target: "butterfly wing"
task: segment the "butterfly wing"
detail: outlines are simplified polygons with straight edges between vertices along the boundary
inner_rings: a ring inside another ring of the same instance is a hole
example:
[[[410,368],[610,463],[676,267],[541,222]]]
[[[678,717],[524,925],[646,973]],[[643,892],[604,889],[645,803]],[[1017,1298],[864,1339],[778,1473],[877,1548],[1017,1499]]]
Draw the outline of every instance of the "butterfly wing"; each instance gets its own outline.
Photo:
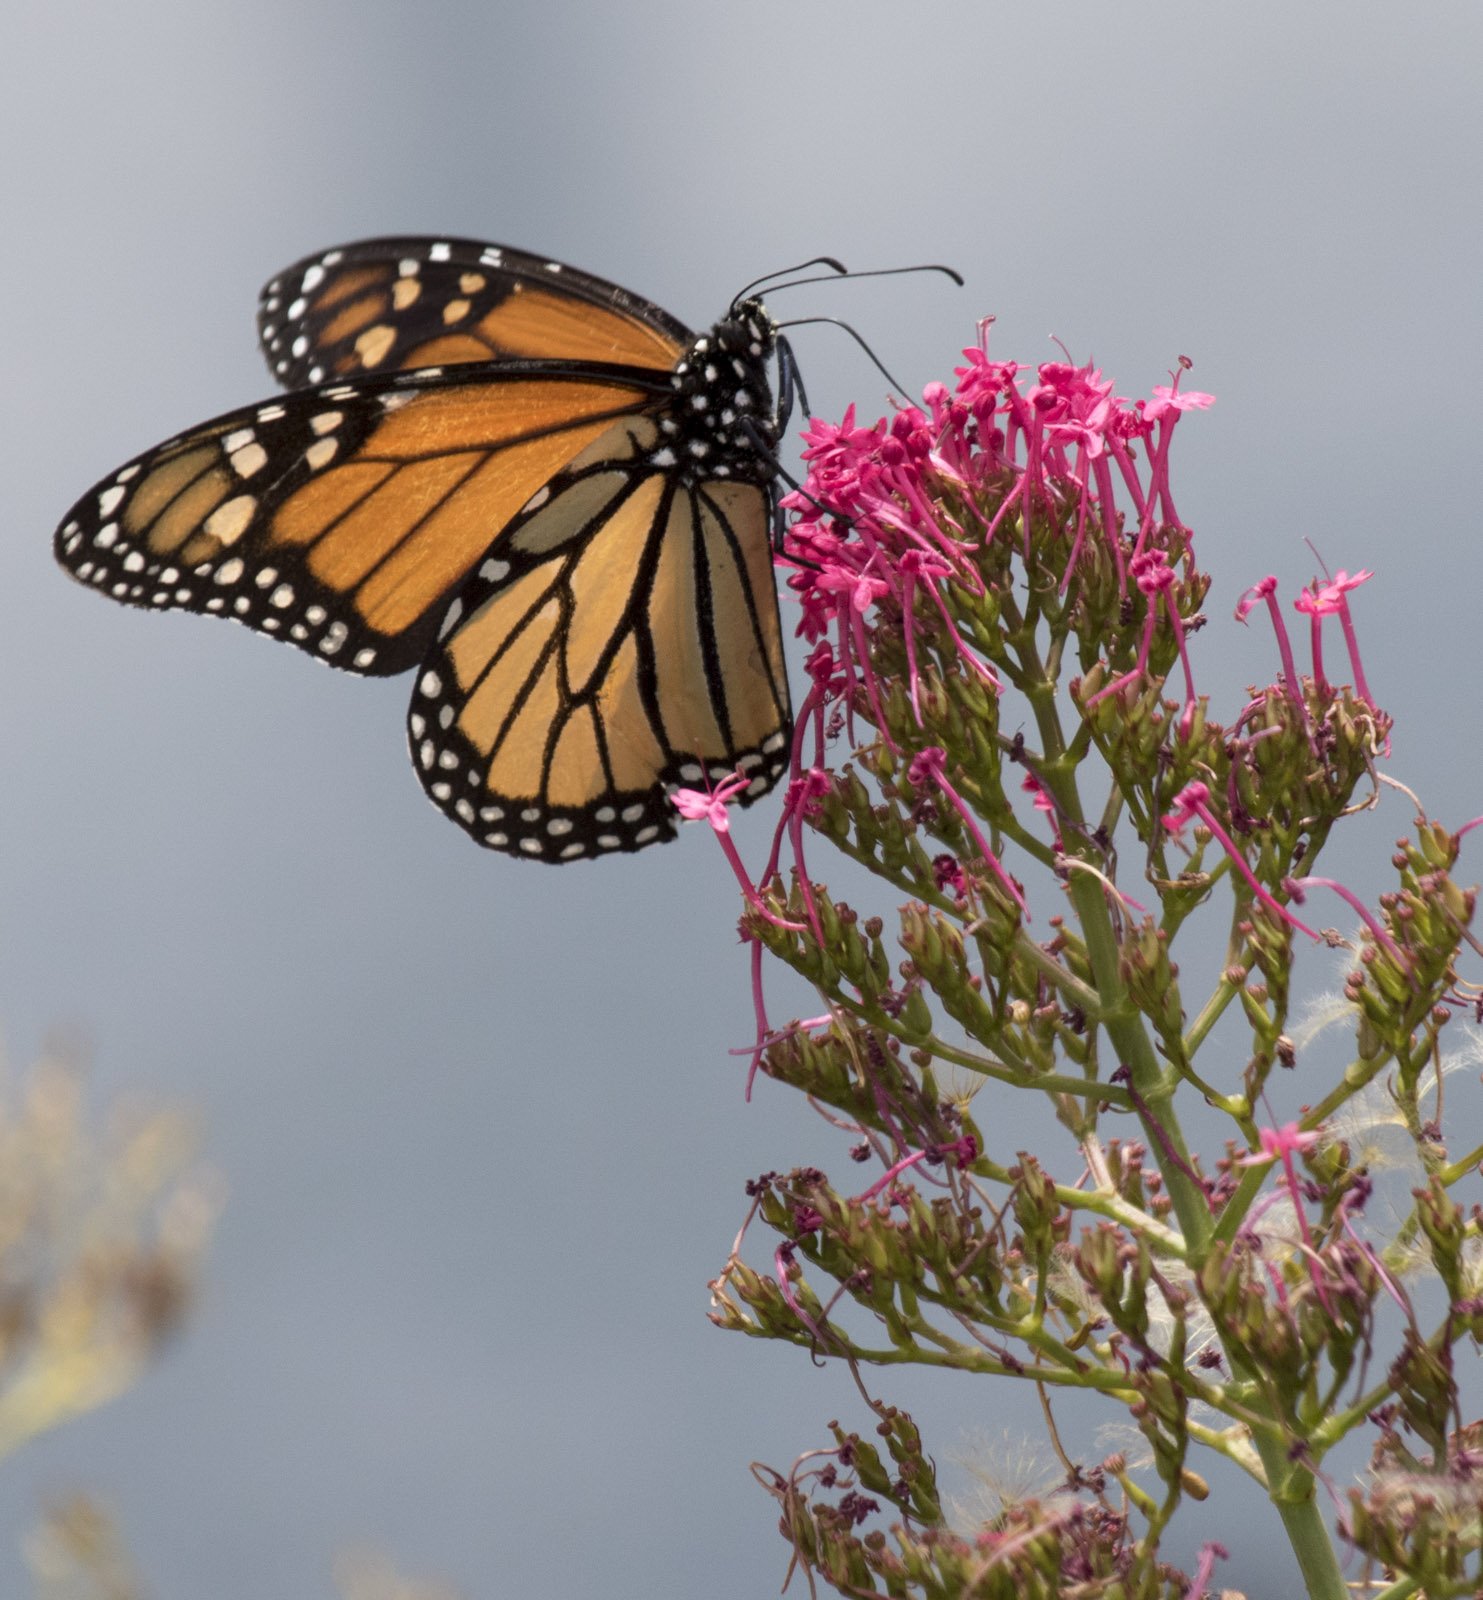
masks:
[[[738,769],[753,776],[741,804],[769,790],[786,765],[791,722],[771,561],[769,488],[745,481],[689,481],[648,464],[660,436],[652,418],[624,419],[602,435],[519,514],[455,601],[414,688],[408,723],[414,764],[432,801],[482,845],[551,861],[640,848],[676,833],[676,815],[666,796],[677,786],[717,780]]]
[[[765,435],[772,413],[763,361],[772,341],[764,319],[735,314],[700,341],[660,309],[603,280],[521,252],[459,240],[387,239],[346,246],[301,261],[265,288],[258,321],[265,355],[290,394],[210,421],[134,460],[83,496],[57,531],[57,558],[77,579],[128,605],[226,615],[350,671],[391,675],[421,663],[408,719],[415,766],[432,801],[483,845],[550,861],[642,847],[677,831],[669,791],[742,771],[752,777],[741,804],[769,790],[785,767],[791,723],[770,547],[772,487],[736,415],[757,416]]]
[[[503,529],[561,468],[611,428],[615,419],[656,407],[667,389],[668,373],[526,362],[491,368],[366,379],[299,392],[219,417],[133,460],[81,497],[56,533],[56,555],[72,576],[125,604],[227,616],[352,672],[393,675],[417,664],[433,639],[439,618]]]
[[[308,257],[278,275],[261,292],[258,315],[260,343],[270,368],[284,387],[295,388],[341,376],[514,358],[534,358],[606,363],[669,370],[694,336],[665,311],[626,290],[573,268],[503,246],[449,239],[384,238],[343,246]]]

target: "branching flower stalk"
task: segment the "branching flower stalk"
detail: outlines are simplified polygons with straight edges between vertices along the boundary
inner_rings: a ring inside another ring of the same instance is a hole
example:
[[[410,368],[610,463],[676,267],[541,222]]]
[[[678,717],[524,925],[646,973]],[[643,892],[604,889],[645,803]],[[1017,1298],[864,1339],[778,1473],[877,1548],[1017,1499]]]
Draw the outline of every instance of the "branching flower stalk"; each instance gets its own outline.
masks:
[[[1237,614],[1266,606],[1281,671],[1222,724],[1196,686],[1193,640],[1210,584],[1172,499],[1169,446],[1185,412],[1211,402],[1173,382],[1130,404],[1094,368],[995,361],[981,339],[954,377],[872,427],[812,420],[783,556],[811,652],[782,819],[767,867],[751,879],[726,832],[727,786],[676,803],[716,828],[743,883],[759,1027],[753,1069],[802,1091],[853,1143],[854,1177],[811,1167],[757,1178],[746,1223],[713,1290],[716,1323],[846,1364],[877,1419],[875,1443],[842,1426],[787,1473],[757,1468],[808,1583],[854,1597],[1196,1596],[1240,1574],[1243,1542],[1207,1504],[1199,1458],[1214,1451],[1263,1485],[1313,1598],[1342,1600],[1353,1578],[1394,1595],[1471,1595],[1483,1579],[1483,1423],[1463,1421],[1461,1372],[1483,1333],[1477,1154],[1450,1158],[1439,1102],[1444,1030],[1480,1015],[1479,990],[1460,975],[1476,898],[1451,877],[1464,835],[1420,814],[1389,862],[1395,885],[1373,902],[1314,870],[1335,823],[1376,802],[1390,722],[1365,683],[1348,598],[1370,574],[1317,579],[1296,604],[1309,621],[1309,669],[1301,674],[1273,578],[1254,585]],[[912,1419],[870,1394],[865,1369],[907,1362],[1035,1384],[1062,1477],[1056,1490],[1007,1495],[969,1526],[951,1518]],[[1409,1139],[1416,1177],[1391,1236],[1382,1233],[1365,1151],[1334,1130],[1372,1092],[1383,1093]],[[1331,963],[1322,945],[1354,951],[1342,1005],[1353,1047],[1337,1074],[1291,1038],[1295,965]],[[1149,1460],[1086,1456],[1057,1426],[1054,1399],[1072,1389],[1128,1414]],[[821,1015],[776,1029],[764,1011],[764,954],[791,967],[819,991]],[[824,846],[866,869],[900,902],[893,919],[846,904],[819,874]],[[1048,1102],[1066,1142],[1042,1157],[1005,1146],[1009,1093]],[[1227,922],[1209,993],[1187,999],[1174,947],[1220,916]],[[1203,1541],[1192,1577],[1160,1555],[1171,1521],[1182,1511]],[[1333,1476],[1334,1455],[1367,1435],[1373,1448],[1360,1488]],[[1310,927],[1321,892],[1357,924],[1351,939]],[[1341,628],[1351,683],[1320,656],[1324,625]],[[759,1266],[746,1259],[756,1230],[772,1234]],[[992,1121],[973,1115],[978,1089],[994,1099]]]

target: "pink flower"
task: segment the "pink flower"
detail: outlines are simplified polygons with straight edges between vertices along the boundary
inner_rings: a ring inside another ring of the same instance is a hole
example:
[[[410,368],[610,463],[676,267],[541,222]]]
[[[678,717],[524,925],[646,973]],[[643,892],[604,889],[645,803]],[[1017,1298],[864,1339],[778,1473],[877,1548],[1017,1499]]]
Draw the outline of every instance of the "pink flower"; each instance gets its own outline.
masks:
[[[1175,386],[1154,386],[1153,398],[1146,404],[1144,414],[1151,421],[1161,420],[1168,412],[1180,412],[1191,409],[1205,409],[1215,403],[1215,395],[1198,391],[1179,391]]]
[[[1193,391],[1186,395],[1179,392],[1179,380],[1191,364],[1187,358],[1181,356],[1171,386],[1155,388],[1154,398],[1145,405],[1143,412],[1146,423],[1158,423],[1158,436],[1151,463],[1147,513],[1140,529],[1138,544],[1140,550],[1151,528],[1152,507],[1156,501],[1161,508],[1165,522],[1182,526],[1172,501],[1168,478],[1168,454],[1175,425],[1186,409],[1204,408],[1214,403],[1214,396]]]
[[[1281,612],[1276,600],[1277,578],[1269,574],[1242,594],[1235,610],[1236,619],[1245,623],[1251,610],[1260,602],[1265,602],[1277,641],[1283,666],[1285,690],[1291,700],[1312,745],[1313,737],[1289,636]]]
[[[678,787],[669,799],[686,820],[706,820],[713,830],[751,908],[775,926],[799,931],[802,925],[788,922],[772,913],[762,899],[759,891],[748,875],[729,831],[729,803],[750,786],[752,779],[739,771],[708,792]]]
[[[1203,782],[1195,781],[1186,786],[1175,798],[1175,810],[1161,818],[1165,831],[1176,837],[1191,821],[1198,819],[1222,845],[1235,868],[1242,874],[1260,901],[1273,915],[1316,940],[1321,936],[1297,919],[1288,908],[1277,902],[1255,877],[1235,842],[1217,819],[1209,805],[1209,789]]]
[[[739,772],[708,793],[686,788],[678,788],[671,797],[672,803],[686,820],[706,819],[718,834],[729,833],[729,820],[728,805],[733,798],[747,787],[750,780]]]
[[[1336,576],[1321,583],[1317,580],[1294,601],[1295,609],[1310,616],[1315,681],[1327,691],[1328,686],[1323,674],[1321,644],[1321,618],[1327,615],[1338,615],[1350,658],[1356,692],[1372,707],[1376,705],[1365,679],[1356,635],[1348,606],[1347,593],[1370,579],[1374,575],[1368,568],[1352,576],[1341,569]]]
[[[868,577],[864,573],[853,571],[838,562],[829,562],[822,566],[815,580],[815,585],[826,592],[839,595],[855,613],[863,615],[883,595],[890,593],[891,587],[884,579]]]
[[[1196,1572],[1184,1596],[1184,1600],[1200,1600],[1208,1592],[1207,1585],[1213,1573],[1216,1560],[1229,1560],[1229,1552],[1223,1545],[1213,1540],[1202,1545],[1199,1554],[1199,1560]]]
[[[1321,1142],[1321,1134],[1315,1130],[1303,1131],[1296,1122],[1289,1122],[1276,1128],[1264,1127],[1258,1131],[1261,1150],[1237,1159],[1236,1166],[1258,1166],[1281,1160],[1288,1163],[1294,1153],[1306,1152]]]
[[[1056,803],[1039,778],[1032,772],[1028,772],[1020,787],[1032,796],[1033,807],[1047,817],[1051,827],[1053,837],[1057,851],[1064,848],[1059,822],[1059,813]]]
[[[1236,620],[1245,622],[1250,612],[1259,603],[1265,601],[1270,605],[1277,589],[1278,581],[1275,575],[1268,575],[1247,589],[1239,598],[1234,613]]]
[[[1319,1270],[1318,1255],[1302,1203],[1302,1191],[1294,1163],[1294,1155],[1307,1151],[1319,1143],[1321,1136],[1317,1130],[1302,1131],[1295,1121],[1276,1128],[1266,1127],[1259,1130],[1260,1151],[1237,1159],[1237,1166],[1262,1166],[1280,1160],[1284,1171],[1283,1185],[1288,1193],[1308,1257],[1309,1276],[1318,1299],[1331,1317],[1334,1313]]]
[[[1003,405],[1007,407],[1019,399],[1016,383],[1021,366],[1015,362],[999,362],[990,360],[987,351],[987,334],[990,323],[981,324],[982,345],[962,350],[966,365],[953,370],[957,381],[957,397],[974,417],[982,421],[993,418]]]
[[[1342,569],[1336,576],[1321,584],[1316,579],[1311,591],[1305,591],[1305,596],[1311,595],[1313,604],[1306,606],[1299,600],[1296,607],[1301,610],[1310,610],[1317,614],[1337,613],[1343,610],[1347,593],[1368,581],[1374,575],[1372,570],[1366,569],[1352,576]]]

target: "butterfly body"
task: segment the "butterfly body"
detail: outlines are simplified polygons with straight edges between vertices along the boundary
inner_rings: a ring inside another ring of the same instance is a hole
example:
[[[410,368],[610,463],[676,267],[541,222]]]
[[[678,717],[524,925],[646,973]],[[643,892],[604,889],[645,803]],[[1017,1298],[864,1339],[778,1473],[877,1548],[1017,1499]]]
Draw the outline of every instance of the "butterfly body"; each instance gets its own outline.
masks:
[[[544,860],[639,849],[676,831],[669,792],[740,770],[751,778],[742,803],[770,789],[785,766],[791,725],[770,554],[777,417],[768,376],[776,332],[759,302],[742,301],[700,338],[626,290],[521,252],[457,241],[377,240],[310,258],[266,286],[258,318],[264,353],[281,380],[309,386],[201,425],[134,460],[82,498],[57,533],[57,557],[75,578],[126,604],[228,616],[353,673],[417,672],[407,724],[414,765],[431,800],[482,845]]]
[[[674,403],[659,425],[675,453],[675,469],[681,480],[692,484],[707,478],[733,478],[768,486],[775,473],[769,457],[758,453],[759,441],[770,454],[779,434],[766,365],[775,347],[774,327],[759,301],[742,302],[707,335],[694,341],[686,357],[677,364],[672,375]],[[666,452],[660,464],[670,461]]]

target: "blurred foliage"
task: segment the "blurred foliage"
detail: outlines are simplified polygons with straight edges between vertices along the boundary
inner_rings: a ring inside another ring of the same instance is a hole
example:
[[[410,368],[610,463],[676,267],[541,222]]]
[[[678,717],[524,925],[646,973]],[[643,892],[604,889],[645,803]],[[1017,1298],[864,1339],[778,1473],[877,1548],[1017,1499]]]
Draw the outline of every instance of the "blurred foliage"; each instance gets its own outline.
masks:
[[[34,1576],[36,1600],[145,1600],[145,1592],[138,1582],[116,1526],[108,1511],[88,1496],[79,1494],[51,1508],[27,1544],[27,1555]]]
[[[192,1299],[198,1268],[219,1208],[219,1184],[191,1166],[195,1140],[188,1120],[174,1112],[145,1112],[121,1103],[93,1127],[80,1070],[61,1058],[46,1058],[21,1077],[0,1077],[0,1458],[33,1437],[114,1398],[131,1385],[181,1323]]]
[[[335,1562],[335,1578],[343,1600],[461,1600],[460,1591],[440,1581],[408,1578],[401,1574],[385,1555],[377,1551],[358,1549],[345,1552]]]
[[[180,1326],[193,1300],[199,1269],[220,1205],[220,1183],[194,1164],[195,1138],[189,1119],[174,1111],[147,1111],[121,1101],[99,1117],[91,1113],[82,1069],[64,1055],[54,1053],[20,1075],[0,1068],[0,1458],[8,1457],[31,1439],[114,1398],[131,1386]],[[50,1506],[26,1547],[37,1600],[144,1600],[111,1514],[80,1493]]]

